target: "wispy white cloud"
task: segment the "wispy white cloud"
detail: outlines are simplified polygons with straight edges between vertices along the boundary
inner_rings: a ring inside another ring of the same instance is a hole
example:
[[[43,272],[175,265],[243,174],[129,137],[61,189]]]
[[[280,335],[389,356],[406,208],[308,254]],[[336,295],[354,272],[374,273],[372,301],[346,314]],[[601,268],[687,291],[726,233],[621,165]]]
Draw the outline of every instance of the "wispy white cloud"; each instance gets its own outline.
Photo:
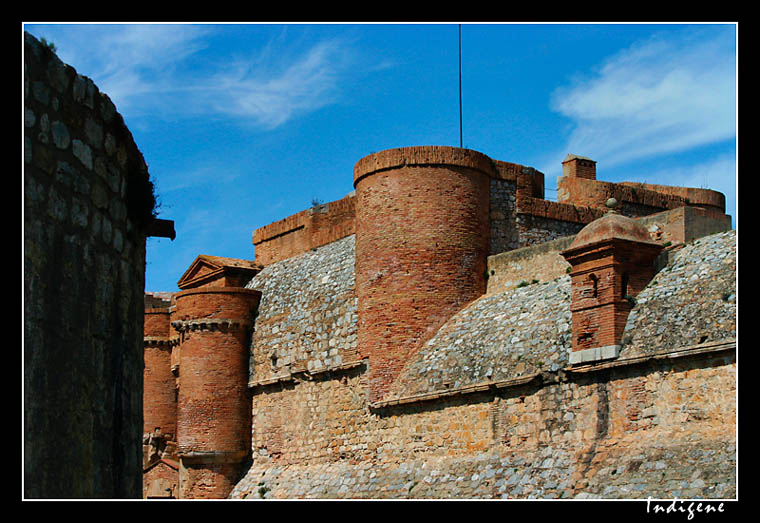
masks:
[[[213,26],[180,24],[174,25],[86,25],[40,26],[40,36],[48,34],[55,43],[60,57],[94,80],[100,89],[109,95],[122,113],[161,115],[173,118],[188,116],[220,116],[256,123],[267,128],[277,127],[297,115],[316,110],[336,101],[341,78],[347,72],[350,62],[350,47],[346,42],[337,40],[316,41],[298,52],[288,49],[284,31],[258,49],[242,50],[229,50],[228,54],[200,55],[207,47],[208,38],[219,30]]]
[[[612,57],[591,74],[555,91],[552,100],[552,108],[568,118],[573,125],[564,151],[588,155],[607,166],[619,165],[639,158],[668,153],[674,153],[734,138],[736,130],[736,57],[734,32],[716,26],[709,26],[693,32],[663,33],[629,48]]]
[[[121,106],[128,106],[132,100],[142,95],[162,91],[172,84],[178,65],[205,47],[203,37],[210,32],[205,26],[190,25],[131,25],[101,24],[69,25],[33,25],[34,33],[46,37],[55,43],[59,57],[65,62],[72,65],[81,73],[93,78],[97,85]]]
[[[348,51],[341,41],[320,41],[290,63],[277,64],[273,67],[262,67],[258,59],[239,63],[218,73],[208,82],[201,82],[195,94],[216,112],[234,116],[252,117],[269,129],[278,126],[297,114],[315,110],[335,101],[340,77],[348,67]]]

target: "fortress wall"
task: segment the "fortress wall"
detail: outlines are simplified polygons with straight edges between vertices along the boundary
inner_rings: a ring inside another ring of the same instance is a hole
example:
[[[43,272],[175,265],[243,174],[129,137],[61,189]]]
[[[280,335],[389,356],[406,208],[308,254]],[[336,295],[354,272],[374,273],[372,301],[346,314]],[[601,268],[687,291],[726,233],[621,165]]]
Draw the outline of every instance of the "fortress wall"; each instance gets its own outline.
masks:
[[[273,386],[253,398],[254,463],[232,492],[231,498],[344,498],[595,497],[615,498],[730,497],[735,496],[735,362],[730,355],[660,362],[655,365],[623,367],[600,373],[573,374],[566,381],[551,373],[539,382],[368,411],[365,392],[367,372],[357,369],[325,379]]]
[[[731,230],[731,217],[722,213],[718,213],[713,209],[688,206],[664,211],[639,218],[641,222],[648,230],[653,240],[663,243],[678,244],[686,243],[699,238],[726,231]]]
[[[516,220],[516,182],[502,179],[490,179],[490,211],[489,215],[490,225],[490,254],[496,254],[520,247],[520,240]]]
[[[680,200],[691,205],[713,210],[722,214],[725,210],[725,195],[719,192],[708,189],[673,186],[631,182],[621,182],[619,185],[630,188],[635,192],[646,194],[653,192],[662,194],[675,196]]]
[[[569,247],[580,225],[570,222],[543,219],[525,215],[518,215],[518,224],[531,223],[530,233],[521,228],[522,238],[547,238],[542,243],[525,242],[529,245],[493,255],[488,258],[488,294],[499,293],[523,284],[529,284],[536,280],[543,282],[553,280],[566,274],[569,265],[559,252]],[[730,217],[725,215],[717,216],[711,211],[695,207],[678,207],[639,218],[653,240],[671,247],[676,247],[703,237],[730,230]]]
[[[568,176],[558,177],[558,202],[590,207],[603,208],[607,199],[614,198],[620,202],[619,212],[629,216],[643,216],[666,209],[671,209],[688,205],[700,207],[711,212],[715,216],[720,217],[725,211],[725,196],[718,192],[707,189],[689,188],[629,182],[614,183]]]
[[[725,339],[735,338],[737,326],[737,230],[730,230],[696,240],[670,253],[668,263],[655,276],[653,280],[635,299],[635,305],[628,317],[622,341],[621,356],[631,357],[647,355],[658,349],[673,350],[683,347],[720,342]]]
[[[25,32],[24,40],[24,494],[26,498],[140,498],[142,489],[143,369],[143,304],[146,232],[152,220],[155,201],[146,163],[112,101],[90,80],[59,60],[52,50]]]
[[[354,286],[354,235],[345,238],[302,254],[267,266],[248,283],[247,287],[260,290],[262,295],[251,346],[250,383],[263,383],[300,372],[316,372],[356,362],[359,358],[357,348],[357,307]]]

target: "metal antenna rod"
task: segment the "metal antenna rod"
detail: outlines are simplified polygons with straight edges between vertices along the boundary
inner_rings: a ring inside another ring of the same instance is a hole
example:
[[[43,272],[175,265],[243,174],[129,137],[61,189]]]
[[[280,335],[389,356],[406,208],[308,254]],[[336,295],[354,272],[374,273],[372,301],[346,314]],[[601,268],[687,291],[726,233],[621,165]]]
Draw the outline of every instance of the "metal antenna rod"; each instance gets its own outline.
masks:
[[[460,148],[464,147],[463,146],[462,131],[462,84],[461,61],[461,24],[458,24],[459,42],[459,126]]]

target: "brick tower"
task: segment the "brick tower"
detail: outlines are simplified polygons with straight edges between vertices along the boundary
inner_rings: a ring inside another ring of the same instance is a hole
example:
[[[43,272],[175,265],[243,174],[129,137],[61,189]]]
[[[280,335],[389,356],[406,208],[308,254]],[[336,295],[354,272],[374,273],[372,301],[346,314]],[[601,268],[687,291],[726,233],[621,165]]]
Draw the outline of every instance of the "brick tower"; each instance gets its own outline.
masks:
[[[177,392],[171,361],[174,341],[171,335],[169,302],[158,301],[146,296],[144,315],[144,378],[143,413],[143,497],[166,498],[176,497],[178,480],[176,455]]]
[[[258,271],[251,262],[215,257],[199,256],[177,285],[183,290],[175,295],[176,305],[171,324],[180,334],[179,389],[177,427],[180,464],[179,498],[225,498],[233,487],[250,455],[251,421],[251,404],[247,386],[248,382],[250,335],[261,295],[259,291],[243,288],[241,283],[248,280]]]
[[[380,400],[411,354],[437,331],[442,324],[465,305],[485,292],[485,272],[489,247],[489,175],[494,171],[492,161],[483,154],[465,149],[437,146],[425,146],[393,149],[370,155],[358,161],[354,169],[354,185],[356,193],[356,285],[358,304],[358,341],[363,355],[369,358],[370,401]]]
[[[610,199],[607,205],[610,210],[602,217],[592,222],[580,231],[568,250],[561,253],[571,266],[572,350],[569,363],[574,364],[618,357],[620,343],[628,316],[633,306],[633,299],[647,285],[654,275],[654,260],[662,250],[662,246],[652,241],[646,229],[634,219],[616,213],[617,200]]]

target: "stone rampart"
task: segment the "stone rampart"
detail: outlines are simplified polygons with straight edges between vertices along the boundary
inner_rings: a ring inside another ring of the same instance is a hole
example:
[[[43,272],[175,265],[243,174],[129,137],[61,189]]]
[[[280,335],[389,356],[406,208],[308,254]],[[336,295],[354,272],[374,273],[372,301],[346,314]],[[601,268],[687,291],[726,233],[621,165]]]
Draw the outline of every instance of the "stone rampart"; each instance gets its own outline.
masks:
[[[568,366],[571,341],[569,276],[483,296],[452,317],[404,368],[382,400],[374,401],[368,396],[370,359],[316,373],[253,383],[253,465],[231,493],[231,498],[639,498],[729,498],[736,495],[736,404],[734,310],[721,303],[735,303],[735,295],[724,299],[722,288],[696,296],[690,283],[693,277],[730,284],[735,273],[735,233],[731,231],[699,240],[672,252],[650,286],[637,297],[667,295],[675,302],[699,300],[685,311],[670,310],[650,297],[633,308],[639,318],[646,316],[647,332],[628,341],[619,360],[596,366]],[[638,350],[654,332],[677,332],[690,321],[705,340],[695,345],[689,336],[648,346],[649,352]],[[294,273],[283,268],[302,256],[266,268],[257,278],[281,265],[277,286]],[[724,308],[709,319],[696,312],[713,305]],[[342,243],[338,241],[311,254],[311,260]]]
[[[599,367],[567,367],[570,340],[570,280],[566,274],[553,282],[532,285],[481,298],[451,319],[405,369],[384,401],[373,403],[367,399],[368,371],[361,366],[262,388],[253,396],[254,462],[246,477],[237,484],[230,497],[349,498],[411,498],[538,497],[559,498],[732,497],[736,492],[735,346],[731,340],[733,325],[719,318],[690,317],[712,332],[703,346],[648,345],[656,350],[647,354],[622,351],[621,360]],[[732,276],[734,234],[728,231],[682,247],[639,298],[659,287],[677,302],[692,295],[689,280],[705,271],[701,258],[713,252],[706,279]],[[649,314],[660,317],[647,323],[656,330],[672,331],[687,313],[654,309]],[[710,292],[700,296],[701,308],[724,300]],[[639,317],[655,302],[648,300],[637,306]]]
[[[363,393],[367,375],[356,371],[328,380],[307,381],[254,397],[254,463],[229,496],[233,498],[611,498],[681,497],[728,498],[736,495],[735,388],[735,368],[732,358],[717,356],[705,360],[665,361],[648,369],[637,367],[608,371],[606,375],[580,374],[556,381],[549,377],[522,384],[484,389],[368,411]],[[708,386],[711,394],[699,396]]]
[[[142,489],[143,341],[145,239],[154,217],[153,188],[145,161],[112,101],[90,80],[59,60],[52,49],[24,33],[24,496],[31,498],[140,498]]]

